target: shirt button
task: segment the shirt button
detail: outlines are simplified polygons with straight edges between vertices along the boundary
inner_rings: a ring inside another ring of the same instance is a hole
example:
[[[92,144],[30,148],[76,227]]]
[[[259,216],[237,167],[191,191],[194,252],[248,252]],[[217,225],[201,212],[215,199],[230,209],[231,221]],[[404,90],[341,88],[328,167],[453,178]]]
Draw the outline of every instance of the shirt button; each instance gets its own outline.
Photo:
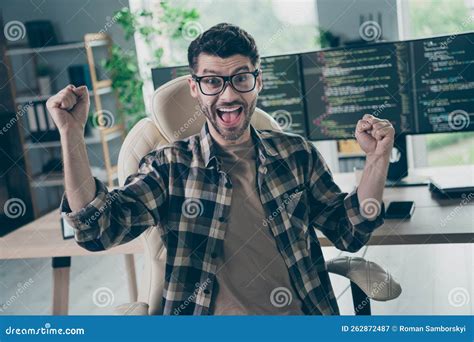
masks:
[[[211,254],[211,258],[213,258],[213,259],[217,257],[217,253],[216,252],[212,252]]]
[[[221,222],[224,222],[225,220],[225,218],[223,217],[219,217],[219,219],[217,219]]]
[[[230,184],[232,183],[228,182],[226,184],[225,182],[225,187],[229,189],[233,186]]]
[[[206,294],[209,294],[211,292],[207,289],[207,288],[203,290],[205,291],[202,291]]]

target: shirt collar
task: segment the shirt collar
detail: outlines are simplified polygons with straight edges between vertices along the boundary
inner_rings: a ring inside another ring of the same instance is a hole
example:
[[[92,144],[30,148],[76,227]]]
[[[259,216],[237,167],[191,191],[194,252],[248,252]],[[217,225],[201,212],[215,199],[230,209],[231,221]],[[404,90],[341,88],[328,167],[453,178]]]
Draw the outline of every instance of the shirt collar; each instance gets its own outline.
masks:
[[[218,164],[219,163],[216,157],[216,143],[212,137],[209,131],[208,122],[206,121],[201,129],[200,134],[201,153],[206,167],[210,164],[214,158]],[[264,164],[268,156],[269,158],[277,156],[278,154],[274,147],[270,145],[268,141],[263,137],[261,135],[258,130],[254,128],[252,124],[250,124],[250,128],[251,136],[257,145],[259,158]]]

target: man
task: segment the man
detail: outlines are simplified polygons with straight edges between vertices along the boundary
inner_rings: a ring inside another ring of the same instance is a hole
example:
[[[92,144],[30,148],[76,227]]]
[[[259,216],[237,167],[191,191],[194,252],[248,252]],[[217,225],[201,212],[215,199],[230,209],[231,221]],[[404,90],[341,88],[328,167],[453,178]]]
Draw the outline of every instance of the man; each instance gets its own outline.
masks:
[[[87,88],[69,86],[48,100],[48,108],[60,131],[63,151],[66,190],[61,206],[62,214],[75,228],[75,238],[80,245],[89,250],[102,250],[134,239],[151,226],[156,226],[167,249],[167,258],[163,297],[163,314],[192,314],[197,315],[220,314],[340,314],[314,229],[320,229],[339,249],[354,252],[360,249],[368,240],[372,231],[383,223],[382,196],[394,134],[390,122],[365,115],[358,121],[355,136],[368,157],[359,187],[349,195],[340,191],[320,154],[311,143],[297,135],[266,130],[258,131],[249,124],[263,86],[258,53],[254,39],[240,28],[227,24],[217,24],[191,42],[188,51],[189,66],[193,76],[188,79],[191,95],[197,99],[207,120],[199,134],[171,143],[148,154],[141,160],[138,173],[129,176],[124,186],[111,192],[98,180],[92,177],[83,136],[89,105]]]

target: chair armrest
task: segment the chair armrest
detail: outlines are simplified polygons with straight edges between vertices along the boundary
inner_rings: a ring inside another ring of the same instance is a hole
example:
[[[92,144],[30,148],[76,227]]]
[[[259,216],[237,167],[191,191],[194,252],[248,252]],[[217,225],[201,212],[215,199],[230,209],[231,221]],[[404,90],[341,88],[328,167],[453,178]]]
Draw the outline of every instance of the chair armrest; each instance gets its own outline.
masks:
[[[375,263],[371,262],[359,257],[348,257],[346,256],[333,259],[326,262],[328,272],[340,275],[347,278],[358,286],[365,293],[368,298],[378,301],[387,301],[397,298],[401,293],[401,285],[386,271],[382,267]]]
[[[120,305],[114,308],[114,314],[117,315],[122,315],[139,316],[143,315],[144,316],[148,315],[148,309],[149,307],[147,303],[141,302],[131,302],[133,303],[128,303]]]

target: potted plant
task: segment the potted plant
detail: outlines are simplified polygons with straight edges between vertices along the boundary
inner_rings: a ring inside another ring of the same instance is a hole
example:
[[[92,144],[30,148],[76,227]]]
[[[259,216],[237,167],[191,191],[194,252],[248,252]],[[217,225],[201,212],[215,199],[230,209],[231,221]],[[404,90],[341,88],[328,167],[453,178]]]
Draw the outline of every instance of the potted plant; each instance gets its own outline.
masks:
[[[135,33],[139,34],[153,52],[153,60],[145,62],[151,67],[162,66],[161,60],[163,53],[163,48],[155,43],[161,41],[160,37],[167,37],[171,39],[179,39],[181,32],[187,23],[197,20],[199,15],[196,9],[184,9],[177,7],[173,7],[165,1],[160,1],[161,11],[153,12],[144,10],[132,12],[127,6],[113,14],[124,33],[124,37],[127,41],[134,37]],[[144,80],[139,71],[137,57],[135,51],[125,50],[118,45],[114,43],[112,47],[112,55],[110,59],[104,60],[102,64],[112,80],[112,88],[117,91],[120,109],[123,113],[126,121],[125,125],[128,130],[141,119],[147,116],[143,95],[143,84]]]

